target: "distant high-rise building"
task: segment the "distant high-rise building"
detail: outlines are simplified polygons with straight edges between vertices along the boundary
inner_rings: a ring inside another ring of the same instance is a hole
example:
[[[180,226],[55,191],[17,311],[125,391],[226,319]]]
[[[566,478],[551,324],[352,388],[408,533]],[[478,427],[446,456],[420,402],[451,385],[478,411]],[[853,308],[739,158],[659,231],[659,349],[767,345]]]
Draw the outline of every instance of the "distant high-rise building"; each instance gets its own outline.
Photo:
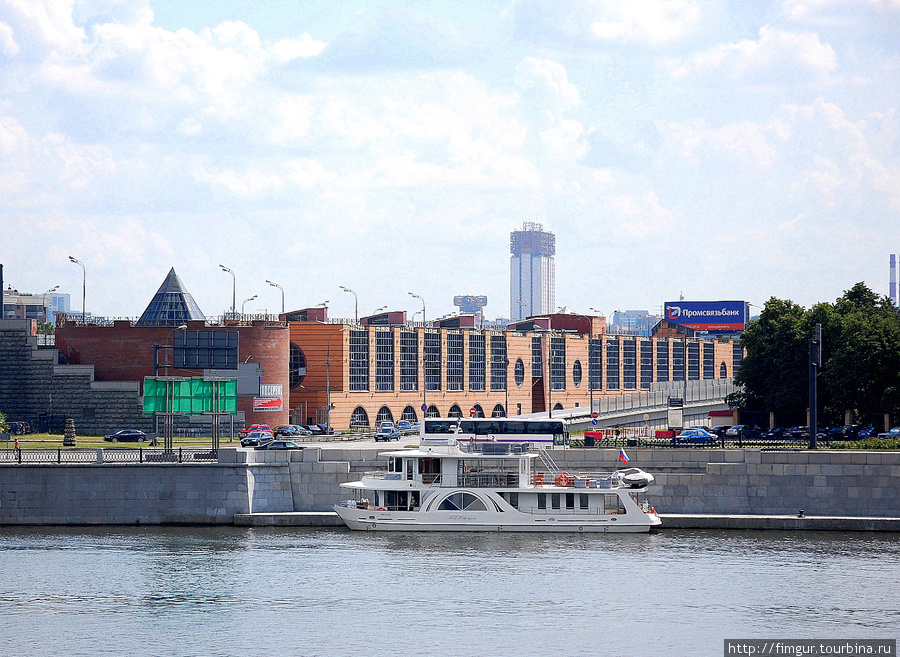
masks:
[[[530,316],[548,314],[555,311],[555,234],[544,231],[541,223],[525,222],[521,231],[512,231],[510,238],[511,257],[510,274],[510,317],[514,320],[520,320]]]

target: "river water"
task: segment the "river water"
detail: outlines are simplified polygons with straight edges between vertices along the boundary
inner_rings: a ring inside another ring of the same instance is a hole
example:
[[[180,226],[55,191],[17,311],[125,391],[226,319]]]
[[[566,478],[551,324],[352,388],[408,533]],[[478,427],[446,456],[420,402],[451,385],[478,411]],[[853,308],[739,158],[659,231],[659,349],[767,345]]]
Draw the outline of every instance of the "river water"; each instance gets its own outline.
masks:
[[[897,638],[900,621],[900,536],[890,534],[692,531],[665,530],[652,535],[368,534],[336,529],[264,528],[5,528],[0,528],[0,656],[202,655],[405,656],[471,657],[616,655],[623,656],[722,655],[724,638]]]

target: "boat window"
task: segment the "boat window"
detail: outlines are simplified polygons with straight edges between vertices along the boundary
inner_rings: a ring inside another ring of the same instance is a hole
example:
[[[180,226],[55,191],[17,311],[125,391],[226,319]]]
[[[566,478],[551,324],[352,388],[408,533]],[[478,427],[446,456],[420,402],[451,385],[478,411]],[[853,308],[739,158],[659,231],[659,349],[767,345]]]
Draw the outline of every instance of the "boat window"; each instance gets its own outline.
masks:
[[[407,480],[412,480],[414,477],[414,464],[413,459],[406,459],[406,476]]]
[[[508,494],[508,500],[511,506],[518,509],[518,493],[512,492]]]
[[[437,509],[442,510],[487,511],[486,507],[483,501],[475,495],[465,492],[458,492],[450,495],[443,500]]]
[[[399,457],[389,457],[388,466],[388,472],[402,472],[402,459]]]
[[[575,497],[574,493],[566,493],[565,498],[566,510],[574,510],[575,506]]]
[[[546,509],[547,507],[546,498],[546,494],[544,493],[538,493],[538,509]]]
[[[551,496],[551,505],[552,509],[556,510],[560,509],[560,493],[552,493]]]
[[[585,493],[581,493],[579,496],[579,503],[580,509],[585,510],[589,509],[589,495]]]
[[[609,515],[624,514],[626,513],[623,503],[619,496],[614,494],[604,494],[605,513]]]

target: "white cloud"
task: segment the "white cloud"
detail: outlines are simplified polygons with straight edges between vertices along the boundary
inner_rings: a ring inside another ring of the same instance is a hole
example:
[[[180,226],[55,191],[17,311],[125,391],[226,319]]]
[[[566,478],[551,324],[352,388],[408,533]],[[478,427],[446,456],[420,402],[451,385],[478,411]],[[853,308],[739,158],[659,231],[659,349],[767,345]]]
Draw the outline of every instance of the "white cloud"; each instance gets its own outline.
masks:
[[[308,34],[304,34],[298,39],[284,39],[277,42],[272,46],[272,53],[280,62],[288,62],[295,59],[312,57],[318,55],[323,51],[327,44],[324,42],[315,40]]]
[[[588,28],[590,34],[600,41],[645,43],[655,45],[669,42],[679,39],[698,22],[700,15],[699,3],[691,0],[632,0],[625,2],[614,0],[602,0],[591,4],[595,15],[590,20]]]
[[[687,60],[671,67],[672,76],[677,79],[689,78],[722,84],[732,82],[771,84],[789,84],[797,80],[823,80],[837,67],[837,55],[830,45],[822,43],[817,35],[812,33],[795,33],[777,29],[770,26],[762,26],[759,41],[744,40],[721,45],[694,55]]]
[[[547,104],[552,107],[560,106],[564,108],[571,108],[579,105],[579,95],[577,87],[569,82],[565,67],[553,61],[529,56],[523,59],[516,69],[516,82],[519,87],[525,90],[533,90],[547,99]]]
[[[17,55],[20,49],[15,40],[12,28],[4,22],[0,21],[0,54],[6,55],[11,57]]]

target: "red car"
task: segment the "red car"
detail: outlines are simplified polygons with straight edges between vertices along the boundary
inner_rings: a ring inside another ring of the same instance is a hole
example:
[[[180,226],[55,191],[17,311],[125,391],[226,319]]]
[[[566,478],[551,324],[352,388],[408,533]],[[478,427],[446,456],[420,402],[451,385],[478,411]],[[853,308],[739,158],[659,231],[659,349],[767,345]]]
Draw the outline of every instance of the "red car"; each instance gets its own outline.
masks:
[[[272,433],[270,426],[266,424],[253,424],[239,432],[240,437],[244,437],[253,432],[267,432]]]

